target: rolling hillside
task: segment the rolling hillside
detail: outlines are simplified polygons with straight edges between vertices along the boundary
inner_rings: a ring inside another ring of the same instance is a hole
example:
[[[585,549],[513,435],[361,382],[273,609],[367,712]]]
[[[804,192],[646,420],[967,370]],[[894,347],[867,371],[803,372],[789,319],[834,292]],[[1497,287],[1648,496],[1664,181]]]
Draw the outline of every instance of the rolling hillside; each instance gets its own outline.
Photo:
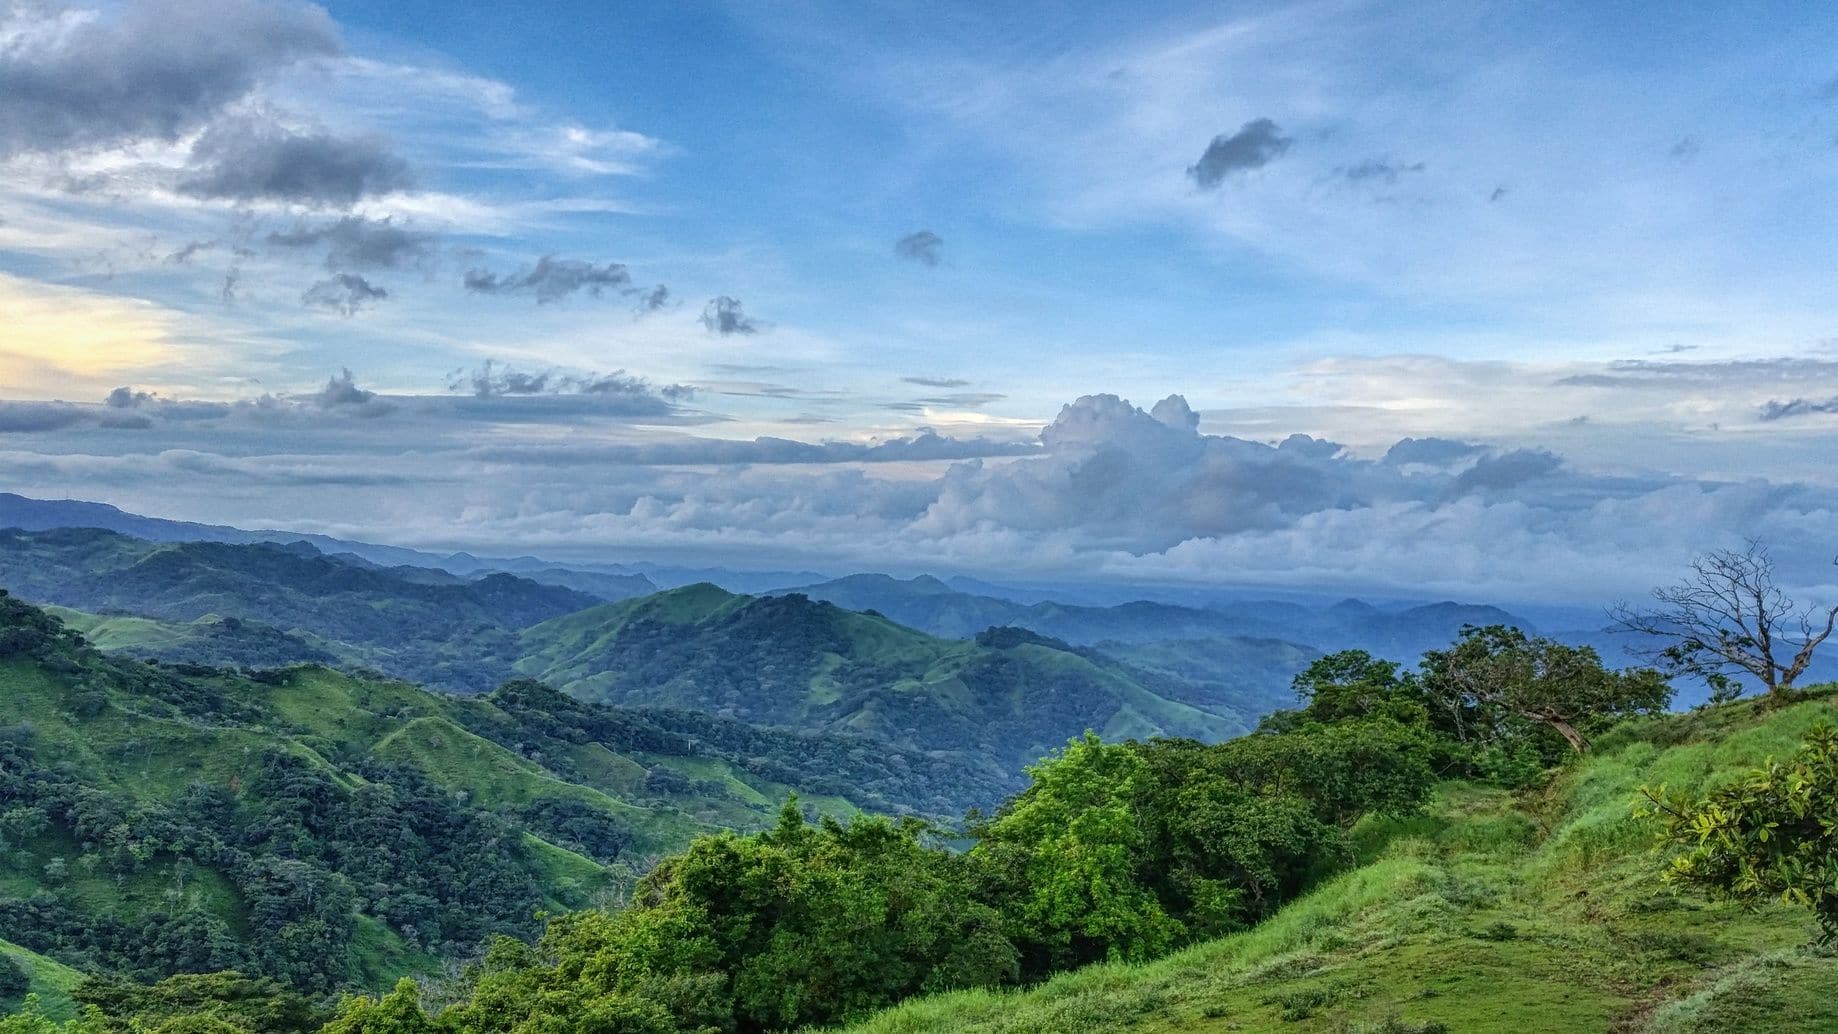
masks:
[[[99,654],[49,614],[6,595],[0,600],[0,923],[9,953],[31,953],[62,965],[142,976],[232,968],[278,977],[309,990],[385,986],[401,973],[434,971],[444,958],[467,955],[491,932],[533,933],[536,911],[585,907],[628,885],[634,874],[703,831],[765,827],[789,793],[830,815],[868,811],[949,816],[999,797],[1007,784],[924,754],[847,736],[799,736],[689,712],[616,710],[584,704],[533,682],[513,682],[484,697],[453,697],[309,666],[250,676],[215,669],[155,666]],[[34,982],[50,990],[65,971],[34,962]]]
[[[971,764],[995,762],[1012,773],[1089,728],[1111,739],[1170,735],[1217,741],[1247,731],[1262,711],[1259,699],[1222,700],[1175,677],[1149,673],[1020,629],[990,629],[972,640],[946,640],[918,633],[877,614],[858,613],[800,596],[743,597],[703,584],[583,611],[535,626],[522,634],[520,671],[588,700],[692,708],[765,725],[854,732],[931,751],[952,752]]]
[[[601,596],[505,574],[468,578],[429,568],[379,566],[359,559],[328,556],[309,544],[160,543],[94,529],[54,529],[40,532],[0,531],[0,583],[25,600],[106,615],[127,615],[180,625],[225,618],[268,626],[285,634],[283,640],[264,633],[236,636],[238,629],[220,624],[185,629],[119,626],[100,639],[141,655],[257,666],[338,659],[445,689],[483,693],[511,676],[518,629],[605,601]]]
[[[1816,931],[1806,910],[1777,905],[1753,913],[1659,884],[1651,823],[1634,815],[1632,805],[1642,783],[1701,790],[1737,779],[1768,756],[1788,756],[1811,724],[1831,721],[1833,689],[1820,698],[1763,716],[1749,702],[1629,724],[1602,739],[1595,754],[1563,770],[1548,788],[1519,795],[1460,783],[1445,784],[1425,816],[1407,821],[1371,821],[1358,829],[1363,864],[1318,888],[1258,927],[1140,966],[1100,965],[1058,976],[1037,988],[1011,993],[963,993],[910,1002],[851,1029],[862,1034],[1013,1032],[1181,1031],[1563,1032],[1693,1032],[1699,1034],[1838,1029],[1838,954],[1808,944]]]

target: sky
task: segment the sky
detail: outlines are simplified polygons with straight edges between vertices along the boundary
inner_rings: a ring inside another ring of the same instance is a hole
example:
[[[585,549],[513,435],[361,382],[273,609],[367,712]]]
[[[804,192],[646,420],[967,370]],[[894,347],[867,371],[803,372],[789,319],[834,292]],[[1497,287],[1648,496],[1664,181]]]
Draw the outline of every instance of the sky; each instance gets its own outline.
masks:
[[[1808,4],[1469,3],[1047,4],[738,3],[481,5],[144,0],[76,4],[0,0],[0,488],[180,518],[495,554],[1062,580],[1238,585],[1573,602],[1635,594],[1676,574],[1694,553],[1761,537],[1806,592],[1838,585],[1838,8]]]

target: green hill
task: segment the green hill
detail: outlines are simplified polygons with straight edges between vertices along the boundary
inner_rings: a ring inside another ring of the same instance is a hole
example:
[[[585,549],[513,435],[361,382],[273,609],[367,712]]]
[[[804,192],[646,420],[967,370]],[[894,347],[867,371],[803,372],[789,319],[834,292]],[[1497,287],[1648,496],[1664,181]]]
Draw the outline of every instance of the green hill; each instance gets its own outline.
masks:
[[[1245,732],[1264,708],[1262,701],[1211,698],[1170,674],[1153,675],[1020,629],[991,629],[971,641],[938,639],[909,629],[877,614],[857,613],[798,595],[741,597],[706,583],[581,611],[526,629],[517,669],[587,700],[691,708],[765,725],[856,733],[962,758],[964,763],[1012,773],[1089,728],[1110,739],[1179,736],[1215,741]]]
[[[8,954],[27,953],[35,988],[56,1006],[69,967],[145,978],[235,968],[319,992],[343,986],[374,987],[473,953],[490,933],[534,934],[538,912],[583,908],[624,890],[636,874],[703,831],[764,828],[792,791],[823,813],[846,816],[862,810],[947,816],[999,797],[1004,785],[923,754],[853,737],[800,735],[692,713],[616,710],[582,703],[539,684],[514,681],[483,697],[455,697],[312,666],[252,674],[184,665],[163,667],[98,653],[52,615],[0,593],[0,927]]]
[[[94,529],[68,528],[36,532],[0,529],[0,582],[23,599],[111,617],[134,616],[177,627],[217,618],[217,627],[104,629],[103,643],[117,639],[132,654],[250,666],[323,661],[331,657],[445,689],[482,692],[511,676],[518,629],[602,602],[602,597],[505,574],[466,578],[426,568],[385,568],[356,558],[327,556],[308,544],[158,543]],[[221,619],[264,626],[239,635],[240,625],[224,628]]]
[[[1026,991],[961,993],[913,1001],[851,1029],[865,1034],[916,1034],[920,1032],[1247,1031],[1498,1032],[1559,1031],[1771,1032],[1838,1029],[1838,952],[1807,946],[1815,930],[1805,910],[1778,906],[1751,911],[1678,892],[1658,882],[1652,823],[1632,812],[1639,785],[1701,790],[1735,781],[1768,756],[1788,756],[1814,722],[1831,720],[1833,696],[1819,698],[1759,717],[1749,702],[1628,724],[1603,738],[1592,755],[1566,768],[1550,786],[1520,795],[1457,783],[1445,784],[1425,816],[1405,822],[1372,820],[1358,830],[1363,865],[1334,878],[1255,928],[1141,966],[1099,965],[1065,974]]]

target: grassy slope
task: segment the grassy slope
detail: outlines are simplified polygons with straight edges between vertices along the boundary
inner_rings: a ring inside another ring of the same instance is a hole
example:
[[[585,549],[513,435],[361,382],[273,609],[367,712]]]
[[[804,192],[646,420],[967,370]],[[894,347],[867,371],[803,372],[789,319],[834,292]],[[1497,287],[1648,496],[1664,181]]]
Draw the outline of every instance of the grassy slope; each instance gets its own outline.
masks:
[[[1144,967],[1096,965],[1017,994],[962,993],[921,1000],[883,1014],[857,1028],[862,1034],[929,1032],[1225,1031],[1379,1031],[1389,1021],[1442,1024],[1457,1032],[1603,1031],[1758,1032],[1838,1029],[1838,956],[1806,947],[1813,928],[1807,913],[1778,906],[1752,912],[1674,892],[1653,880],[1660,863],[1650,852],[1651,826],[1632,815],[1632,799],[1643,782],[1702,788],[1735,778],[1770,755],[1787,755],[1814,721],[1835,718],[1830,695],[1759,718],[1747,704],[1657,720],[1605,736],[1590,759],[1563,772],[1548,789],[1518,798],[1498,790],[1450,783],[1425,815],[1407,822],[1372,823],[1359,830],[1364,864],[1328,882],[1255,930],[1197,946]]]
[[[21,966],[30,977],[32,983],[27,993],[39,995],[41,1011],[50,1018],[60,1020],[73,1016],[77,1010],[69,992],[84,978],[80,972],[46,957],[0,939],[0,956],[9,957]],[[17,1010],[24,1000],[22,995],[17,1001],[0,998],[0,1017]]]

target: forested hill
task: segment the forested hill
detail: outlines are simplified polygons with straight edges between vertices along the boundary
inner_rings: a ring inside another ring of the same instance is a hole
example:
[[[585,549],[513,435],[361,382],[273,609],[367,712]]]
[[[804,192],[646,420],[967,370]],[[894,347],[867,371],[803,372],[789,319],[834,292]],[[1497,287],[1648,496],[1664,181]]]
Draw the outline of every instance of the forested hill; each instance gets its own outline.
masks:
[[[112,644],[127,651],[242,664],[337,660],[447,689],[482,693],[512,675],[518,629],[605,601],[603,596],[501,573],[471,579],[428,568],[378,566],[352,556],[328,556],[309,544],[156,543],[98,529],[0,530],[0,583],[27,600],[90,612],[155,619],[169,627],[117,626]],[[229,637],[215,622],[180,629],[208,618],[229,618],[266,627],[251,636]],[[265,651],[254,658],[240,653],[239,644]]]
[[[854,612],[801,596],[741,597],[706,583],[583,611],[534,626],[522,634],[520,671],[587,700],[692,708],[768,725],[854,732],[914,747],[995,759],[1015,771],[1088,729],[1116,739],[1179,735],[1213,742],[1248,731],[1265,708],[1263,700],[1221,700],[1172,675],[1135,668],[1020,629],[990,629],[971,640],[945,640],[918,633],[877,614]]]
[[[469,957],[491,933],[534,934],[539,910],[581,908],[602,900],[699,832],[765,827],[789,793],[830,814],[915,812],[949,817],[999,798],[1012,781],[999,773],[853,737],[796,735],[689,712],[616,710],[585,704],[531,682],[513,682],[483,697],[456,698],[312,667],[248,676],[220,670],[164,667],[101,654],[47,613],[0,594],[0,935],[15,948],[79,968],[144,978],[233,968],[312,991],[385,986],[401,973],[437,971],[444,959]]]

